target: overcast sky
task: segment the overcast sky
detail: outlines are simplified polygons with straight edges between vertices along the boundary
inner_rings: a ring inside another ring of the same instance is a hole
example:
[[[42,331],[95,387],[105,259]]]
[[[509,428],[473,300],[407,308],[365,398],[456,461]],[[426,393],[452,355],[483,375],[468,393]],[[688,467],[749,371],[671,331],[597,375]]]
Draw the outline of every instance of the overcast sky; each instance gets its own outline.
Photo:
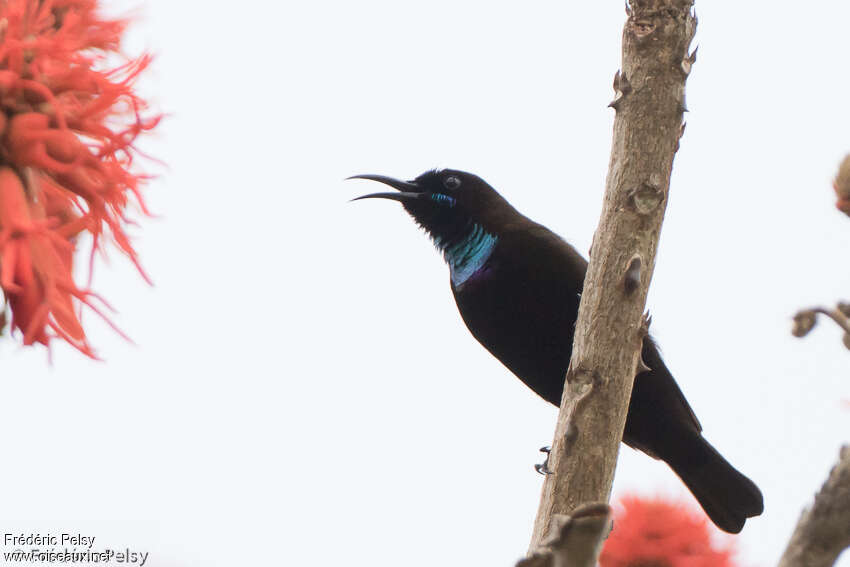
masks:
[[[331,1],[269,3],[252,0],[205,10],[196,2],[121,0],[113,10],[138,14],[125,47],[131,55],[149,48],[158,58],[140,86],[169,117],[143,147],[167,163],[146,193],[157,218],[144,220],[135,242],[156,286],[148,288],[118,253],[96,269],[95,288],[121,311],[115,320],[137,343],[129,345],[89,315],[91,341],[106,361],[94,362],[58,344],[50,366],[44,350],[3,338],[0,419],[6,457],[0,476],[3,532],[79,531],[100,538],[95,545],[150,551],[149,565],[511,565],[527,548],[542,481],[533,469],[539,447],[551,442],[557,412],[527,389],[469,335],[456,312],[442,259],[395,202],[347,202],[375,186],[342,179],[357,173],[380,173],[409,179],[432,167],[454,167],[482,175],[522,212],[559,233],[586,253],[598,220],[610,148],[612,78],[619,65],[623,2]],[[789,336],[790,318],[797,308],[849,298],[850,220],[834,209],[830,182],[840,158],[850,150],[846,36],[850,3],[822,0],[791,11],[771,2],[717,1],[697,4],[699,56],[688,84],[688,126],[674,165],[671,194],[648,304],[664,357],[704,426],[705,436],[764,492],[766,511],[735,538],[747,566],[774,565],[798,517],[850,436],[850,356],[835,325],[823,324],[803,341]],[[691,497],[667,466],[624,447],[614,491]]]

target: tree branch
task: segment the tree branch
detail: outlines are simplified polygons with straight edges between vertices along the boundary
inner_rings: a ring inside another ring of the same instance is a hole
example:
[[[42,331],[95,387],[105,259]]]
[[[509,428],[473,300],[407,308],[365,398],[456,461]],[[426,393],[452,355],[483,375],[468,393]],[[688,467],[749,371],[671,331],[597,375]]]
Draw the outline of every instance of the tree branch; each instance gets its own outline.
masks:
[[[622,70],[614,76],[615,99],[610,104],[616,111],[611,156],[601,219],[595,234],[575,334],[575,341],[549,463],[552,474],[546,477],[530,549],[534,552],[551,529],[555,515],[568,514],[584,502],[608,502],[634,377],[639,363],[639,352],[648,327],[648,319],[643,313],[667,199],[673,159],[684,127],[682,118],[685,107],[685,82],[696,56],[687,52],[696,28],[696,19],[691,13],[692,0],[630,0],[623,32]]]
[[[838,462],[833,468],[828,478],[816,496],[812,506],[804,510],[786,549],[779,563],[779,567],[827,567],[833,565],[842,551],[850,546],[850,446],[844,446],[841,450]]]
[[[555,517],[552,537],[544,541],[545,548],[517,563],[516,567],[595,567],[597,558],[603,543],[611,529],[611,508],[602,502],[579,506],[571,516],[559,515]]]
[[[805,337],[814,327],[817,320],[817,314],[822,314],[830,318],[844,331],[843,342],[846,348],[850,349],[850,304],[840,302],[835,309],[829,309],[822,307],[815,307],[799,311],[793,318],[792,334],[796,337]]]

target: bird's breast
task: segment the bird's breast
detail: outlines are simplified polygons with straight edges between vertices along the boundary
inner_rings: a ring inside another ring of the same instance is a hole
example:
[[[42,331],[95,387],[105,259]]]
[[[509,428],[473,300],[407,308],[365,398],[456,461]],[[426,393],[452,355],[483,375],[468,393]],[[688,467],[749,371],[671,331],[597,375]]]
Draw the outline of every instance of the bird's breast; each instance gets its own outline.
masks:
[[[572,341],[573,327],[578,304],[578,298],[574,283],[551,277],[547,270],[522,269],[497,253],[489,259],[480,272],[461,285],[453,285],[454,294],[461,315],[468,329],[481,344],[538,394],[557,405],[560,401],[564,373],[568,364]]]

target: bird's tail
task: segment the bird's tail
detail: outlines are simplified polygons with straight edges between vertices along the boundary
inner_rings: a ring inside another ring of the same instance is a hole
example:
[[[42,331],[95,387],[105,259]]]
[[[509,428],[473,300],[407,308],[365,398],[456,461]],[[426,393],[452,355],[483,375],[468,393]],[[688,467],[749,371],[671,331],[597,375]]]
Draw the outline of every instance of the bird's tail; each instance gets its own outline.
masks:
[[[684,482],[712,521],[721,529],[730,533],[740,533],[747,518],[759,515],[763,512],[763,497],[757,486],[748,478],[738,471],[707,441],[696,431],[681,432],[693,437],[689,442],[677,444],[679,450],[670,455],[661,456]],[[687,447],[688,451],[682,451],[681,447]]]

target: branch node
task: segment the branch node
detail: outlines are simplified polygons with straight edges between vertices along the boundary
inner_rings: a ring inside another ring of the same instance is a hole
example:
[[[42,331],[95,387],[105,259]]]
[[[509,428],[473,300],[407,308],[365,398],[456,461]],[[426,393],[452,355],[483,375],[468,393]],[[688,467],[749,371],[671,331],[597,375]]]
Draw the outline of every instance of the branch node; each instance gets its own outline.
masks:
[[[603,382],[601,378],[597,372],[590,370],[579,364],[575,370],[572,366],[568,369],[566,381],[570,387],[572,395],[582,394],[587,386],[592,387]]]
[[[664,195],[661,183],[661,176],[656,173],[652,173],[650,178],[638,187],[632,189],[629,193],[632,208],[642,215],[648,215],[654,211],[664,200]]]
[[[685,76],[688,77],[696,60],[698,49],[698,45],[691,54],[683,59],[681,63],[681,68]]]
[[[648,19],[635,19],[630,17],[630,19],[627,25],[629,30],[634,36],[638,44],[645,42],[648,37],[656,30],[656,23]]]
[[[516,567],[593,567],[606,537],[610,533],[612,526],[610,505],[600,502],[581,504],[571,515],[558,514],[554,515],[552,529],[549,536],[541,543],[541,547],[531,556],[518,562]]]
[[[624,282],[624,290],[627,295],[631,295],[639,288],[641,279],[641,259],[639,255],[633,256],[625,273]]]
[[[623,98],[632,91],[632,87],[624,71],[622,74],[618,69],[614,77],[613,84],[613,88],[615,92],[615,98],[607,105],[619,111],[619,106]]]
[[[591,394],[595,385],[602,382],[601,377],[595,372],[580,368],[577,372],[568,371],[567,376],[567,381],[570,397],[563,438],[565,443],[564,447],[568,447],[577,438],[578,430],[574,418],[579,408],[587,397]]]

